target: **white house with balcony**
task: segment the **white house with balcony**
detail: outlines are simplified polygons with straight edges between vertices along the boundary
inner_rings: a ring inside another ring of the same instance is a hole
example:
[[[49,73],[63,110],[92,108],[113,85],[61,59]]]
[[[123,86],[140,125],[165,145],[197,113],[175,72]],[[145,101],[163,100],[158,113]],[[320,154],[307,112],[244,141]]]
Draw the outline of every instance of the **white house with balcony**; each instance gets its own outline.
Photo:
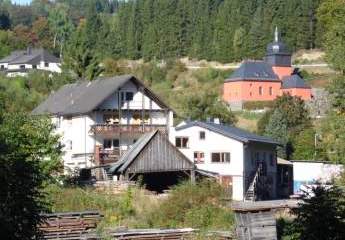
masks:
[[[145,133],[158,129],[162,132],[167,134],[173,123],[173,111],[156,95],[139,80],[133,76],[127,75],[105,78],[99,78],[91,82],[86,81],[65,85],[56,92],[51,95],[32,112],[36,115],[49,114],[56,127],[56,132],[61,135],[64,153],[63,157],[64,165],[66,170],[72,170],[79,168],[108,165],[115,162]]]
[[[277,162],[276,147],[278,143],[270,138],[259,136],[232,126],[211,122],[190,121],[181,123],[170,132],[170,141],[183,153],[196,164],[199,169],[219,174],[220,182],[232,191],[232,198],[235,200],[260,200],[273,199],[277,197],[276,190]]]
[[[29,47],[25,50],[13,51],[10,55],[0,60],[0,72],[4,72],[8,76],[12,77],[13,76],[25,76],[29,72],[33,70],[38,70],[52,72],[56,72],[60,73],[61,71],[60,62],[59,58],[56,57],[44,49],[33,49]]]

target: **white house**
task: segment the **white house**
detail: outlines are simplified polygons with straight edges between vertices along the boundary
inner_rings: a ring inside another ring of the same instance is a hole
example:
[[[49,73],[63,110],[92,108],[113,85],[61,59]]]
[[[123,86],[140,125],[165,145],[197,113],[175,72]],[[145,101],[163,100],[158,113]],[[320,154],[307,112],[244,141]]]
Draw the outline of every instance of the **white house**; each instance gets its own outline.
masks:
[[[39,70],[53,72],[61,72],[60,64],[60,60],[56,57],[48,52],[47,50],[43,49],[31,49],[30,47],[25,50],[14,51],[8,56],[0,60],[0,72],[5,72],[7,76],[15,76],[19,75],[24,76],[31,70]]]
[[[184,122],[171,131],[170,136],[170,141],[184,153],[190,160],[194,161],[199,169],[217,173],[220,175],[220,181],[232,189],[232,198],[235,200],[272,199],[276,198],[276,184],[277,164],[276,147],[278,143],[269,138],[256,135],[240,129],[231,126],[208,122],[193,121],[189,122]]]
[[[119,77],[100,78],[91,82],[80,82],[66,85],[50,96],[32,112],[37,115],[49,114],[57,127],[56,132],[62,136],[62,143],[64,146],[64,155],[63,157],[65,169],[72,169],[106,165],[116,162],[136,141],[143,134],[158,129],[167,134],[173,123],[173,112],[166,104],[139,80],[133,76],[128,75],[118,76]]]

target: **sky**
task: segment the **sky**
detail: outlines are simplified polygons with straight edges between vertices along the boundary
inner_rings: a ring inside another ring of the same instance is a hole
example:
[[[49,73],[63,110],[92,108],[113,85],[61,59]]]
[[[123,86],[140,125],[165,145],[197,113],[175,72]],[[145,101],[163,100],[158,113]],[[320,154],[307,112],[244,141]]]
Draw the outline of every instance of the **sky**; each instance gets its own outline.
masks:
[[[27,4],[31,2],[31,0],[10,0],[14,3],[23,4]]]

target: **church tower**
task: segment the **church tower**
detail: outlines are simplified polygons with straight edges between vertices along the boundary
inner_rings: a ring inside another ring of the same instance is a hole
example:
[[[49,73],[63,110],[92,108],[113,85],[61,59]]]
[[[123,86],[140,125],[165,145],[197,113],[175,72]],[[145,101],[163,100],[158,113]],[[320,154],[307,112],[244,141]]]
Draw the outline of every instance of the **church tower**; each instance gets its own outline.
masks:
[[[281,40],[281,38],[277,26],[275,29],[274,36],[274,40],[272,43],[268,44],[266,52],[265,60],[267,64],[271,65],[273,70],[277,76],[281,79],[286,76],[290,76],[293,72],[293,68],[291,66],[291,54],[287,47]]]

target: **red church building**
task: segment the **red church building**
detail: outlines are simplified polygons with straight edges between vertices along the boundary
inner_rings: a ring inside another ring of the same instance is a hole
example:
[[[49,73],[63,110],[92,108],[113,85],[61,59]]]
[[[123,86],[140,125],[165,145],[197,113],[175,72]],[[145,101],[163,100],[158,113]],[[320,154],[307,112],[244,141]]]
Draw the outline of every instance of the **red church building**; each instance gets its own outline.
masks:
[[[280,39],[277,27],[275,33],[274,42],[268,44],[264,60],[247,60],[242,63],[240,67],[231,74],[225,81],[223,87],[223,100],[230,104],[234,108],[242,108],[243,103],[249,101],[273,101],[276,97],[281,95],[284,93],[288,93],[294,96],[298,96],[307,101],[312,99],[311,87],[307,85],[303,79],[298,74],[294,73],[294,69],[291,65],[291,54],[284,43]]]

